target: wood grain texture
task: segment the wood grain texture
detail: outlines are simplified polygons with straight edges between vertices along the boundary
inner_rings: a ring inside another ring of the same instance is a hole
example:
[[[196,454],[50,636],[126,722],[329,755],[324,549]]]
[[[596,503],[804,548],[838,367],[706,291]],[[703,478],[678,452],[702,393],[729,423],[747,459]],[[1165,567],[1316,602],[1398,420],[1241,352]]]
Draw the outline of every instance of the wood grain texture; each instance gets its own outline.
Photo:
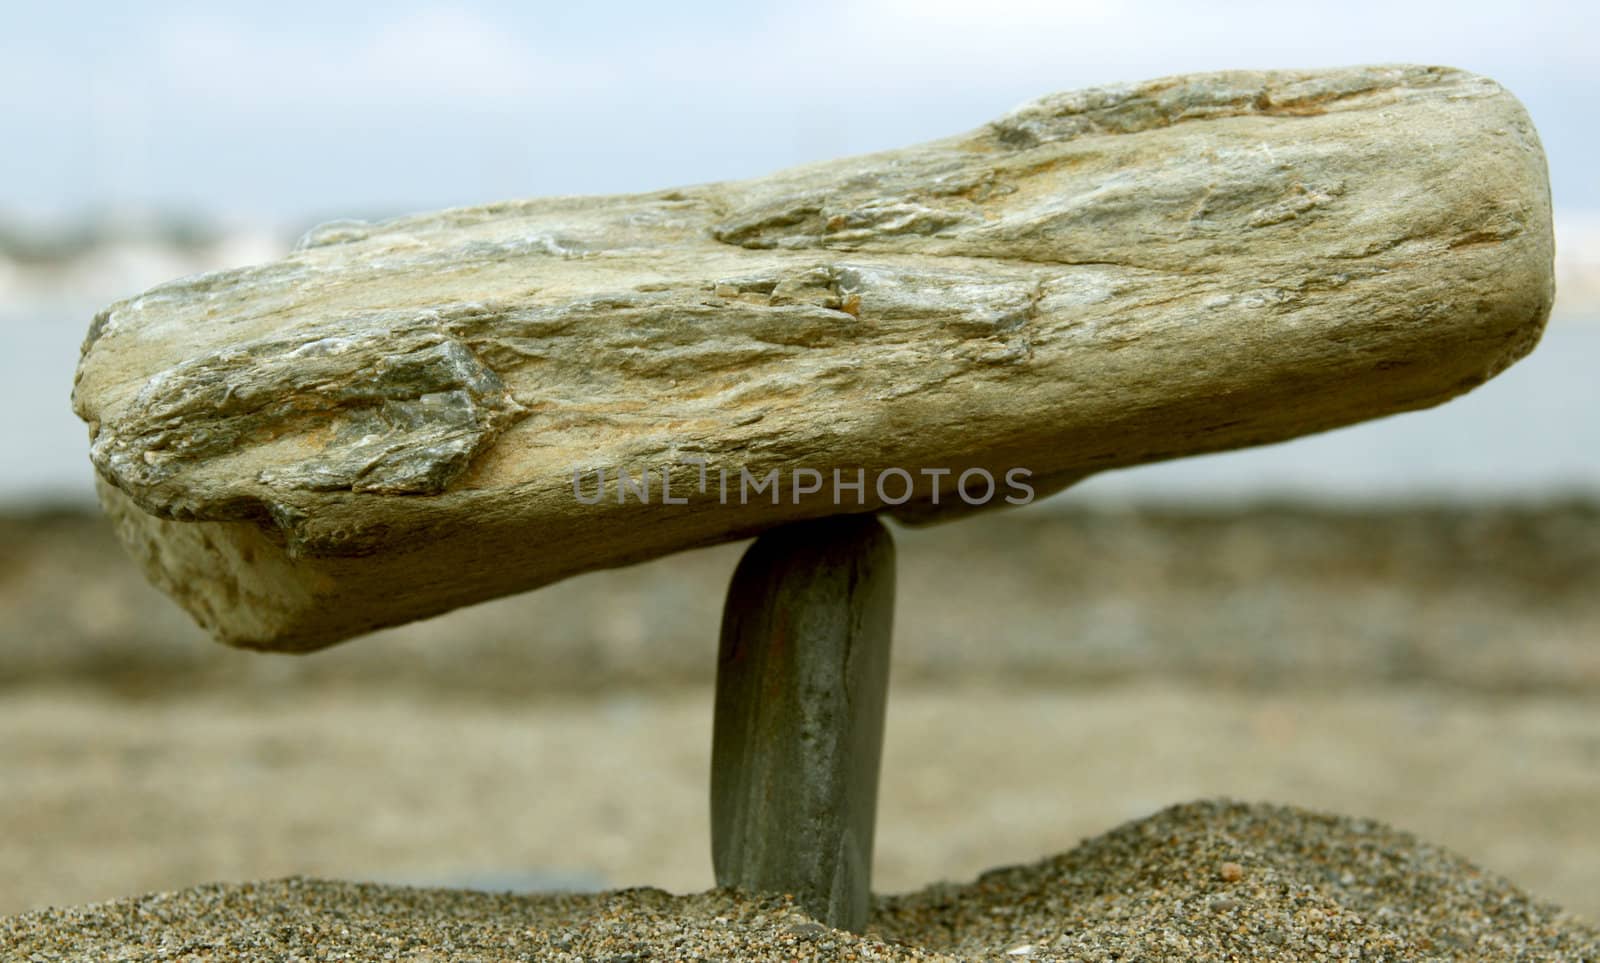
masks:
[[[906,470],[925,483],[898,507],[871,490],[850,511],[885,507],[918,520],[966,510],[949,488],[962,470],[1027,468],[1040,494],[1101,470],[1279,440],[1441,402],[1491,378],[1537,343],[1553,297],[1549,187],[1540,143],[1521,105],[1493,81],[1445,68],[1398,66],[1303,72],[1200,74],[1047,96],[970,133],[906,149],[812,165],[753,180],[625,196],[539,199],[317,230],[283,261],[176,281],[107,308],[91,326],[73,391],[108,507],[148,573],[223,642],[296,651],[568,577],[841,511],[829,494],[740,501],[681,485],[699,462],[715,474]],[[575,498],[573,474],[672,472],[687,505]]]
[[[752,544],[737,568],[728,593],[719,650],[712,760],[711,799],[713,861],[718,884],[754,891],[792,893],[805,911],[837,928],[860,931],[869,917],[871,872],[894,601],[894,549],[889,532],[871,515],[848,515],[787,525],[765,533]]]

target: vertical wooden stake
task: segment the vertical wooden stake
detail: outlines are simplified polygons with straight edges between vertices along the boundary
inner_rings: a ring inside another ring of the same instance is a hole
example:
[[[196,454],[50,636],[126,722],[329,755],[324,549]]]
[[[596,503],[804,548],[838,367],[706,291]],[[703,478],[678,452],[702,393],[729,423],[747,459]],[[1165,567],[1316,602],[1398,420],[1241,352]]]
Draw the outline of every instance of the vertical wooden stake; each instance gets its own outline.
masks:
[[[870,914],[871,867],[888,672],[894,589],[894,547],[889,533],[873,515],[845,515],[787,525],[761,535],[742,558],[729,588],[721,631],[712,756],[711,803],[713,861],[718,884],[747,890],[791,893],[807,912],[835,927],[860,932]]]

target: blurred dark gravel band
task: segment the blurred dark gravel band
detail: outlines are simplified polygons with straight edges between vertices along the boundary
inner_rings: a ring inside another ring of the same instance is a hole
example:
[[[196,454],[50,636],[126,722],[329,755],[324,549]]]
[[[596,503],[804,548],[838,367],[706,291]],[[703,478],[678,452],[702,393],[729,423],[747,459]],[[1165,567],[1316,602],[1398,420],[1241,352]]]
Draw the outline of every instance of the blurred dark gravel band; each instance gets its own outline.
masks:
[[[1248,688],[1428,683],[1488,693],[1581,693],[1600,685],[1600,502],[1338,508],[1292,505],[1035,509],[917,530],[897,529],[900,560],[894,677],[897,683],[995,681],[1024,686],[1088,686],[1130,678],[1169,678]],[[437,697],[455,690],[475,698],[708,684],[712,678],[721,601],[742,544],[692,552],[622,570],[602,572],[355,641],[312,656],[263,656],[212,644],[173,603],[147,585],[97,513],[63,509],[0,517],[0,688],[66,682],[134,695],[186,688],[245,690],[284,686],[417,685]]]

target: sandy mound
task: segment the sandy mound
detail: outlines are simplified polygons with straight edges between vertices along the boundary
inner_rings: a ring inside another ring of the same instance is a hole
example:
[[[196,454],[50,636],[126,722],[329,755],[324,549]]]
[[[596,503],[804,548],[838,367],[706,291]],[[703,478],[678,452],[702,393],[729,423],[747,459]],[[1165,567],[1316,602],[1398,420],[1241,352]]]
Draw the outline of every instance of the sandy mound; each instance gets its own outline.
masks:
[[[748,897],[724,890],[679,897],[648,888],[588,895],[505,895],[303,880],[208,886],[66,910],[46,910],[0,921],[0,947],[8,958],[31,960],[634,960],[946,959],[1173,960],[1580,960],[1600,958],[1600,932],[1442,850],[1376,823],[1276,806],[1202,802],[1172,808],[1084,843],[1070,852],[1036,864],[994,871],[967,885],[941,884],[912,895],[881,898],[867,936],[835,932],[808,920],[780,897]]]

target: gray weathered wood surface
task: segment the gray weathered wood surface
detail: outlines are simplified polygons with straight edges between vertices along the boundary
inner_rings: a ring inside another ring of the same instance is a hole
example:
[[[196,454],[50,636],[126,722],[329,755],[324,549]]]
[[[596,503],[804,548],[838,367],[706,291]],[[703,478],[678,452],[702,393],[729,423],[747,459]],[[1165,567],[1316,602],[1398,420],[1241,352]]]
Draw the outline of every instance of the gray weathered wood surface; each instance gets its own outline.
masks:
[[[806,911],[838,928],[860,931],[867,921],[894,598],[894,548],[889,532],[871,515],[847,515],[781,526],[758,537],[741,560],[727,594],[718,663],[711,779],[712,857],[718,884],[756,891],[792,893]]]
[[[222,641],[258,648],[304,649],[566,577],[840,511],[829,494],[722,504],[717,486],[689,487],[698,460],[716,474],[907,470],[924,483],[899,513],[917,518],[961,508],[950,487],[962,470],[1026,468],[1040,493],[1103,469],[1278,440],[1441,402],[1492,377],[1535,344],[1552,301],[1552,246],[1545,158],[1523,107],[1493,81],[1445,68],[1398,66],[1302,72],[1200,74],[1047,96],[970,133],[906,149],[812,165],[759,179],[624,196],[542,199],[322,229],[284,261],[175,281],[109,307],[89,331],[74,390],[107,506],[146,572]],[[677,504],[578,500],[572,477],[672,470]],[[870,486],[860,509],[888,505]]]

